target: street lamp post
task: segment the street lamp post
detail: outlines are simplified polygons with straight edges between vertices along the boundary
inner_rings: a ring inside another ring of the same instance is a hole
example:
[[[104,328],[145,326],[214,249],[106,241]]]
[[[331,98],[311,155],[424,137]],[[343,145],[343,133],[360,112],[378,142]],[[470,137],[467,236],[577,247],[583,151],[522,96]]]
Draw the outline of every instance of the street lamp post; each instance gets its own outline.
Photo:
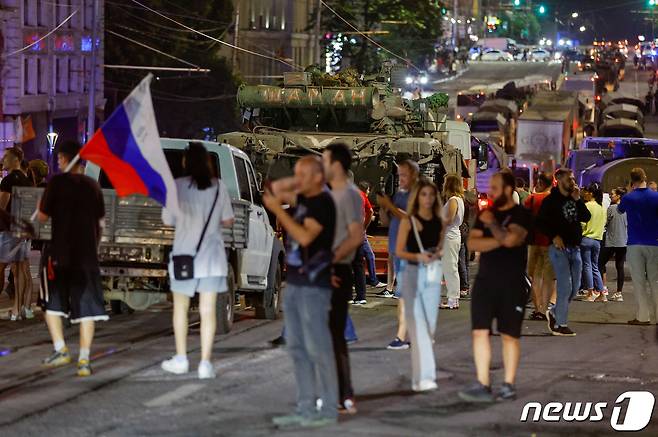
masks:
[[[88,113],[87,122],[87,136],[86,141],[89,141],[95,132],[95,106],[96,86],[97,60],[99,47],[97,45],[99,13],[99,0],[94,0],[92,12],[92,41],[91,64],[89,91]]]

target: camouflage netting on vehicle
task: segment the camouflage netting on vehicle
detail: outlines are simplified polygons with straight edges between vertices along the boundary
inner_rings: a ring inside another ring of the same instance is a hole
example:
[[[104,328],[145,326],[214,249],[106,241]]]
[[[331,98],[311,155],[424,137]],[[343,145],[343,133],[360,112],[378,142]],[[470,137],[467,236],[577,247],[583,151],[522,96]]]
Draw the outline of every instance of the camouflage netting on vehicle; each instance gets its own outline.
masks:
[[[322,72],[318,66],[313,65],[306,68],[304,71],[311,74],[311,82],[313,86],[338,87],[360,87],[364,85],[360,79],[360,76],[357,70],[353,68],[346,68],[334,75],[324,72]]]
[[[449,97],[447,93],[435,93],[425,99],[430,109],[437,110],[440,108],[448,108]]]

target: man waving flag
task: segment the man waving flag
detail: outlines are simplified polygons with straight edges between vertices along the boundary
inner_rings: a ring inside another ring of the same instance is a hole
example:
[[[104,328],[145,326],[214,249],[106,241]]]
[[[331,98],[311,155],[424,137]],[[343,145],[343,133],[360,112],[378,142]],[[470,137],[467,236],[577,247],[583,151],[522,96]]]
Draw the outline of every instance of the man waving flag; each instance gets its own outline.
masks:
[[[97,131],[80,152],[80,157],[96,164],[104,170],[119,196],[126,196],[134,194],[141,194],[152,198],[170,210],[178,211],[176,185],[161,146],[150,91],[150,85],[153,75],[149,74],[128,96]]]

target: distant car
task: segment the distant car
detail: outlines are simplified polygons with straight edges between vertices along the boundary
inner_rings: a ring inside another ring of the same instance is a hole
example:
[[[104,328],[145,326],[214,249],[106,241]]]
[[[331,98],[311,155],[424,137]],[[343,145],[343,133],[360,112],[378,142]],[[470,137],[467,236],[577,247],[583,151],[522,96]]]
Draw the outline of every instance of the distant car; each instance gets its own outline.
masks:
[[[532,50],[530,53],[530,60],[535,61],[548,61],[552,58],[549,52],[545,50],[541,49],[535,49],[537,50]]]
[[[496,49],[491,49],[484,52],[481,59],[484,61],[513,61],[513,57],[510,53]]]
[[[429,82],[429,74],[425,71],[418,71],[420,72],[409,74],[405,79],[405,83],[408,90],[414,90],[418,88],[423,89],[428,86]]]
[[[577,64],[579,71],[593,71],[596,64],[595,59],[590,56],[586,55],[581,55],[581,56],[577,58]]]

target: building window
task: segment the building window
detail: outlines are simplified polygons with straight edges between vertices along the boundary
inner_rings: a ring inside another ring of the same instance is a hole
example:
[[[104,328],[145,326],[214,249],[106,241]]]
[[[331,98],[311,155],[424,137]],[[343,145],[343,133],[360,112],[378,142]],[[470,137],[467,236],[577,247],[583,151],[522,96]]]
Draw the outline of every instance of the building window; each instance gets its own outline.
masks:
[[[82,4],[81,8],[83,12],[84,18],[84,29],[91,29],[92,27],[93,4],[93,0],[81,0]]]
[[[37,59],[32,56],[25,56],[23,59],[23,80],[22,87],[24,95],[33,95],[37,94],[38,88],[37,63]]]
[[[37,26],[37,6],[38,0],[23,0],[23,24],[26,26]]]
[[[89,90],[89,85],[90,69],[89,67],[90,63],[90,59],[88,57],[84,57],[83,60],[82,78],[83,84],[82,88],[83,92],[83,93],[87,93]]]
[[[67,58],[67,91],[70,92],[76,92],[75,80],[74,73],[72,66],[72,62],[71,58]]]
[[[48,62],[47,58],[43,58],[39,57],[41,58],[37,58],[37,70],[38,90],[38,94],[48,94]]]
[[[69,89],[68,80],[69,80],[68,67],[68,58],[57,58],[55,66],[55,80],[56,92],[59,94],[64,94],[68,93]]]

